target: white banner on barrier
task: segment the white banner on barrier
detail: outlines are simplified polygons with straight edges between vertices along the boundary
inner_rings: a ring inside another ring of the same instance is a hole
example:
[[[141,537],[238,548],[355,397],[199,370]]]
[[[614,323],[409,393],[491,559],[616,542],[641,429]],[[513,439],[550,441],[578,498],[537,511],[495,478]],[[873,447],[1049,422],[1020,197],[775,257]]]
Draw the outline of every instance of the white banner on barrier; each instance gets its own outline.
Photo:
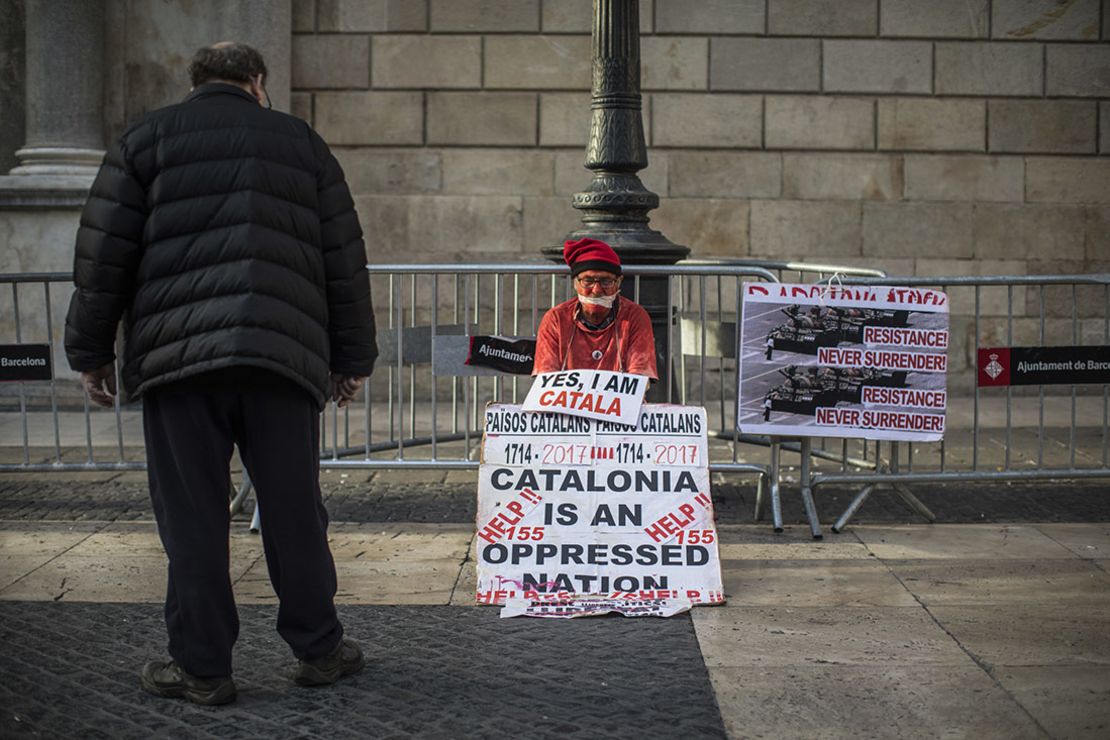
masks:
[[[573,617],[614,611],[631,616],[667,616],[695,605],[724,602],[707,464],[705,409],[670,405],[644,405],[634,427],[550,414],[528,413],[517,406],[494,404],[488,406],[479,480],[476,550],[478,603],[506,605],[503,616]]]
[[[786,436],[827,436],[893,440],[934,441],[942,439],[945,427],[947,352],[949,341],[948,299],[943,292],[917,288],[749,283],[744,286],[741,332],[738,425],[744,433]]]

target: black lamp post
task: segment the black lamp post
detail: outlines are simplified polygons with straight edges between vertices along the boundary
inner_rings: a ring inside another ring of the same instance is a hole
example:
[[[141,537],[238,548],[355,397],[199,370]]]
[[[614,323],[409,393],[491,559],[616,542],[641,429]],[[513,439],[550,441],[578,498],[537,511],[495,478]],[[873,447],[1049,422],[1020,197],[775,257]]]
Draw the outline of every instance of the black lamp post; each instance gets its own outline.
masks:
[[[659,196],[645,188],[636,173],[648,165],[642,118],[640,86],[639,0],[594,0],[592,31],[592,112],[585,166],[595,174],[585,191],[573,195],[573,207],[582,212],[582,227],[568,234],[565,239],[597,238],[611,245],[625,264],[673,264],[689,255],[690,249],[672,242],[660,232],[649,228],[649,211],[659,206]],[[639,301],[652,317],[660,381],[649,395],[649,400],[665,400],[672,368],[665,365],[668,324],[675,318],[669,315],[668,279],[653,276],[640,279]],[[561,262],[562,246],[543,248],[542,253],[551,260]],[[626,281],[622,292],[632,298],[634,281]]]

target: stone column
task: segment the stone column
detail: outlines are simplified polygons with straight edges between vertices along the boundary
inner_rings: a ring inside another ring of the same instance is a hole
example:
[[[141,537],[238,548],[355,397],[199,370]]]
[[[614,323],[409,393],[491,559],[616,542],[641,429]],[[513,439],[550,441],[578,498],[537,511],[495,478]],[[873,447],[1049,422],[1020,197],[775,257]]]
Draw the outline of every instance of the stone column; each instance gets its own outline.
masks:
[[[643,126],[640,81],[639,0],[594,0],[592,36],[592,114],[585,164],[594,174],[586,190],[573,196],[573,207],[582,212],[582,227],[565,236],[566,240],[593,236],[610,244],[625,264],[673,264],[689,255],[689,248],[675,244],[658,231],[649,228],[649,211],[659,206],[659,196],[646,189],[636,174],[648,164]],[[648,400],[665,400],[672,373],[665,363],[668,326],[678,317],[669,315],[668,279],[661,277],[641,278],[639,301],[652,317],[660,381],[649,393]],[[561,246],[541,250],[550,260],[561,261]],[[625,280],[623,292],[631,299],[635,281]]]
[[[11,170],[11,175],[95,175],[104,154],[102,76],[103,72],[105,19],[103,0],[27,0],[26,12],[26,144],[15,153],[22,164]]]

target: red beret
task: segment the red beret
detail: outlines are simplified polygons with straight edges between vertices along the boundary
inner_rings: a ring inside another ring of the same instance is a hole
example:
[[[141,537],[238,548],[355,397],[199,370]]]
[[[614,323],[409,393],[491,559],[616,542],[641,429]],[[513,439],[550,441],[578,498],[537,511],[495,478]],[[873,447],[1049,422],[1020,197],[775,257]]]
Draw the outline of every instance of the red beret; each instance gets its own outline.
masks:
[[[574,241],[566,241],[564,245],[564,259],[570,267],[573,277],[586,270],[601,270],[617,275],[621,275],[621,266],[619,256],[607,243],[591,238],[585,238]]]

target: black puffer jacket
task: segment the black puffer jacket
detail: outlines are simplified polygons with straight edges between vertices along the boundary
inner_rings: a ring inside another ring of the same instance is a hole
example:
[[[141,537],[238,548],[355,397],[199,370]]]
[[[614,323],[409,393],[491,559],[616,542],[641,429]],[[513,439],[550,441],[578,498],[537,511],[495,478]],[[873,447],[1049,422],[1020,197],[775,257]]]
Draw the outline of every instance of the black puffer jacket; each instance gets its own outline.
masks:
[[[134,398],[149,388],[221,368],[253,366],[277,373],[304,386],[322,407],[328,394],[329,371],[352,376],[370,375],[377,352],[363,237],[342,170],[322,139],[300,119],[262,108],[250,94],[232,85],[212,83],[199,86],[180,104],[157,110],[129,129],[106,156],[84,209],[77,237],[74,273],[76,288],[67,319],[65,342],[71,368],[86,372],[112,362],[117,322],[124,317],[124,362],[121,372],[125,393]]]

